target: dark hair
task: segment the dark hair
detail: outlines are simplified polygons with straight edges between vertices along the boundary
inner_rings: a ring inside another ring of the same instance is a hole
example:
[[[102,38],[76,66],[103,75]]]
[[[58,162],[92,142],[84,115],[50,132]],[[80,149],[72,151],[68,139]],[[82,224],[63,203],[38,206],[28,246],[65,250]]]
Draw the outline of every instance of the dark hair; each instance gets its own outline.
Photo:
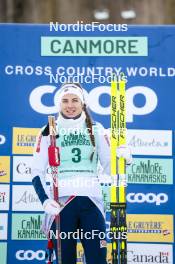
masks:
[[[92,129],[92,124],[93,126],[92,121],[92,120],[89,114],[85,103],[83,109],[84,110],[86,117],[85,121],[86,123],[87,129],[88,127],[89,134],[91,141],[92,144],[94,149],[93,150],[93,151],[90,156],[90,159],[92,162],[94,154],[95,150],[95,145],[96,147],[95,143],[95,139]]]
[[[86,117],[85,121],[86,123],[86,125],[88,129],[91,142],[92,146],[93,146],[93,150],[90,156],[90,159],[92,162],[94,154],[96,145],[95,142],[95,137],[93,133],[93,128],[92,130],[93,123],[87,108],[86,104],[84,104],[83,109],[85,113]],[[78,83],[73,83],[75,84],[83,90],[82,86]]]

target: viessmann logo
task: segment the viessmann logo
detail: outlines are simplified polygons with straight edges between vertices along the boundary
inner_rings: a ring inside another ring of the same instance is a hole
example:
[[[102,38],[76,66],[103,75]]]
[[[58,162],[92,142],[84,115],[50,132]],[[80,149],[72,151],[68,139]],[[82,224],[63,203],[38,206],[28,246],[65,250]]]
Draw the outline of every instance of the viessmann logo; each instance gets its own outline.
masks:
[[[156,204],[158,206],[162,204],[162,203],[166,203],[168,200],[168,195],[164,193],[157,193],[159,194],[151,193],[146,193],[148,194],[140,193],[130,193],[128,194],[127,195],[127,201],[130,203],[145,203]]]

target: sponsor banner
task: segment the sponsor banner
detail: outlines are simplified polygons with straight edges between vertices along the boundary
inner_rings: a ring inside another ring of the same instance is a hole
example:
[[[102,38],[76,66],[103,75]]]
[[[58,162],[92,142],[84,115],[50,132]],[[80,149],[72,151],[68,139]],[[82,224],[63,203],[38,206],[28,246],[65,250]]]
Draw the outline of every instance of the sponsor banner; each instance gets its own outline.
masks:
[[[127,197],[127,202],[134,204],[142,204],[141,206],[143,206],[143,204],[152,205],[156,206],[160,206],[160,205],[168,203],[169,198],[167,193],[163,192],[161,193],[157,192],[155,193],[151,192],[145,193],[141,192],[141,189],[140,192],[136,191],[137,192],[129,192],[126,197]]]
[[[162,244],[143,244],[135,243],[137,244],[132,243],[128,243],[128,249],[127,258],[128,263],[135,264],[148,264],[153,263],[151,264],[164,263],[173,264],[173,247],[172,245]]]
[[[7,95],[11,93],[12,85],[11,80],[13,77],[13,94],[15,95],[20,91],[20,96],[14,96],[15,100],[10,101],[14,114],[9,118],[4,118],[4,113],[1,114],[2,118],[2,127],[7,121],[9,126],[13,126],[13,123],[26,125],[26,119],[28,127],[41,127],[45,118],[42,114],[54,113],[52,108],[56,108],[56,102],[53,98],[57,91],[52,91],[60,86],[60,82],[53,84],[52,88],[48,85],[51,73],[58,73],[63,77],[67,75],[71,77],[83,76],[97,76],[93,83],[88,80],[81,82],[87,91],[92,90],[100,85],[106,85],[107,81],[100,81],[101,77],[114,73],[118,76],[120,72],[125,72],[128,77],[127,91],[129,90],[127,99],[130,118],[130,128],[157,129],[174,129],[174,115],[172,108],[174,101],[173,92],[175,71],[174,66],[174,41],[173,36],[175,28],[171,26],[161,27],[156,26],[152,27],[147,26],[141,27],[128,27],[128,31],[119,33],[122,37],[148,37],[150,47],[154,46],[155,43],[160,42],[154,49],[150,48],[148,57],[135,57],[133,65],[131,58],[125,57],[118,57],[116,66],[116,56],[109,56],[109,50],[105,60],[99,57],[89,58],[89,56],[67,57],[59,56],[59,65],[53,57],[47,57],[47,66],[44,62],[39,51],[41,47],[40,39],[44,32],[48,32],[48,37],[53,37],[53,32],[50,32],[48,25],[40,25],[38,28],[33,25],[29,28],[26,36],[22,25],[11,25],[1,25],[1,33],[8,32],[2,42],[1,47],[6,46],[7,54],[2,52],[1,56],[3,68],[2,75],[4,79],[3,87],[5,87],[4,91]],[[104,112],[109,116],[109,97],[104,94],[99,98],[97,91],[90,102],[93,107],[93,115],[96,120],[101,122],[105,127],[109,126],[109,119],[104,116]],[[48,86],[48,91],[47,95],[43,93],[43,98],[39,100],[34,100],[30,105],[30,95],[32,91],[41,84],[42,82],[41,92],[44,88],[44,86]],[[10,35],[14,43],[18,43],[19,49],[13,55],[13,61],[8,61],[6,57],[13,53],[13,48],[8,41],[8,35]],[[94,32],[76,32],[79,40],[82,33],[86,34],[86,38],[91,38],[93,34],[100,40],[101,33],[96,28]],[[70,43],[70,36],[75,32],[65,30],[65,32],[59,32],[59,40],[67,37],[68,43]],[[24,44],[27,47],[28,55],[36,59],[32,62],[27,61],[25,50],[23,50]],[[116,36],[116,32],[110,32],[111,43],[109,49],[113,46],[113,41]],[[35,48],[31,50],[31,39],[36,39]],[[20,113],[21,109],[25,109],[25,119],[21,117]],[[96,51],[103,42],[99,41],[94,48]],[[5,110],[6,105],[6,101],[2,99],[1,104]],[[109,33],[104,29],[105,39]],[[18,60],[19,54],[22,54],[20,64]],[[167,40],[165,44],[162,40],[165,36]],[[145,87],[150,89],[145,89],[145,93],[140,93]],[[21,81],[20,86],[18,85],[19,77],[21,77]],[[55,42],[57,48],[59,42]],[[59,53],[60,44],[57,49]],[[39,83],[38,79],[42,80]]]
[[[169,214],[174,213],[174,204],[171,202],[175,199],[173,195],[174,189],[172,186],[152,185],[140,185],[134,184],[136,185],[128,185],[127,189],[127,193],[126,197],[128,206],[128,213],[147,213],[151,214],[152,213]]]
[[[15,211],[43,211],[43,208],[41,203],[32,185],[17,185],[13,186],[13,191],[12,198],[13,196],[12,203],[12,210]]]
[[[151,184],[173,184],[173,159],[158,159],[148,158],[150,159],[142,158],[135,158],[134,157],[132,165],[127,167],[127,171],[128,183]]]
[[[59,95],[59,91],[57,88],[58,85],[52,85],[58,83],[65,83],[67,78],[71,81],[70,78],[77,75],[81,78],[80,82],[83,84],[84,81],[86,84],[86,79],[91,79],[90,84],[94,83],[94,79],[96,79],[95,83],[95,87],[91,88],[91,90],[87,89],[84,89],[84,95],[88,105],[89,109],[97,115],[97,119],[96,120],[101,122],[105,127],[109,127],[110,121],[105,117],[110,115],[110,86],[112,73],[116,73],[118,77],[122,68],[110,67],[101,67],[101,73],[96,73],[99,71],[99,67],[73,67],[75,66],[67,67],[62,66],[57,68],[58,72],[60,71],[60,74],[55,74],[53,73],[49,74],[50,84],[33,87],[31,91],[29,100],[31,108],[38,113],[47,115],[50,114],[58,114],[57,102]],[[156,92],[152,88],[154,87],[142,86],[134,86],[127,88],[126,92],[127,100],[127,112],[126,119],[127,123],[132,122],[135,116],[149,115],[157,108],[158,104],[158,100]],[[141,107],[137,107],[133,98],[139,95],[143,96],[145,99],[145,104]],[[48,106],[44,98],[49,96],[49,94],[52,98],[52,103]],[[98,83],[98,78],[106,79],[106,82]],[[91,77],[88,72],[90,72],[94,71]],[[104,106],[103,100],[107,102],[106,106]],[[140,123],[137,127],[141,128]],[[79,74],[82,69],[82,75]],[[150,125],[146,128],[150,129]],[[102,76],[102,72],[105,74]],[[104,98],[102,101],[101,98]],[[77,77],[76,80],[77,83]]]
[[[38,262],[41,263],[47,263],[45,260],[45,255],[46,251],[45,251],[47,246],[46,241],[38,241],[38,243],[35,242],[37,241],[23,241],[15,240],[17,241],[13,241],[8,245],[9,249],[10,254],[11,253],[8,257],[9,264],[10,263],[14,263],[12,264],[21,263],[28,263],[37,264]],[[55,261],[55,257],[54,255],[54,259]]]
[[[9,210],[9,190],[10,186],[6,184],[0,184],[0,210]]]
[[[156,244],[134,243],[128,243],[127,248],[128,263],[135,264],[135,263],[140,264],[145,264],[151,263],[153,264],[162,263],[173,264],[172,255],[173,250],[172,245],[164,244]],[[10,245],[11,246],[10,251],[11,253],[9,257],[10,263],[17,263],[21,262],[22,263],[31,262],[35,264],[39,262],[43,263],[45,259],[45,250],[46,244],[43,240],[38,243],[32,243],[35,241],[15,241],[15,243]],[[85,257],[83,248],[80,242],[77,245],[77,264],[85,264]],[[107,246],[108,249],[107,254],[107,263],[110,264],[112,263],[111,254],[111,245],[110,242]],[[55,261],[55,254],[53,258]]]
[[[41,36],[41,56],[109,56],[148,56],[148,41],[147,37],[103,37],[97,36],[99,37],[84,37],[80,36],[76,37],[61,37],[63,36],[55,37],[51,37]],[[122,44],[122,49],[121,46],[121,42]]]
[[[38,261],[46,262],[45,259],[45,255],[46,253],[43,246],[43,249],[35,250],[28,249],[24,250],[25,249],[21,249],[17,251],[16,252],[15,256],[18,264],[20,262],[18,261],[23,261],[23,263],[26,263],[26,261],[32,261],[32,263],[38,263]],[[54,260],[57,258],[54,256],[53,260]]]
[[[31,182],[31,172],[32,160],[32,156],[13,156],[13,181],[16,182]]]
[[[10,181],[10,156],[0,156],[0,182],[3,183],[9,183]]]
[[[0,240],[7,240],[7,234],[8,218],[8,214],[6,213],[0,213]]]
[[[12,214],[12,239],[19,240],[42,240],[47,239],[41,230],[43,215],[44,214]]]
[[[4,243],[0,242],[0,263],[3,264],[7,264],[7,243]]]
[[[127,246],[127,263],[134,264],[150,264],[150,263],[154,264],[161,263],[173,264],[173,259],[172,257],[173,253],[173,249],[172,245],[162,244],[158,244],[132,243],[128,243]],[[78,243],[77,248],[77,263],[80,264],[84,264],[84,251],[82,246],[81,243]],[[112,264],[111,251],[112,247],[110,243],[108,243],[107,248],[107,262],[108,264]]]
[[[34,148],[38,134],[40,129],[36,128],[22,128],[14,127],[13,130],[13,148],[12,150],[13,154],[33,154]]]
[[[127,188],[127,193],[126,197],[127,203],[127,212],[130,213],[136,212],[147,213],[155,213],[155,209],[157,214],[158,213],[170,213],[170,212],[174,213],[174,205],[172,202],[174,198],[173,197],[173,188],[169,186],[166,186],[162,187],[162,185],[158,186],[159,185],[146,185],[146,187],[142,185],[138,185],[134,184],[136,185],[128,185]],[[111,189],[109,185],[108,184],[104,184],[100,187],[102,188],[103,199],[106,211],[110,211],[110,193]]]
[[[136,214],[128,214],[127,217],[128,237],[128,241],[135,242],[155,242],[170,243],[174,242],[173,233],[173,215],[143,214],[142,215]]]
[[[16,182],[31,182],[31,177],[32,160],[32,156],[13,156],[13,181]],[[47,169],[46,177],[46,181],[51,181],[52,176],[51,174],[51,170],[49,166]]]
[[[174,242],[173,229],[173,215],[150,214],[149,214],[127,214],[127,222],[128,232],[127,236],[128,238],[128,242],[153,242],[158,243],[156,242],[167,243],[172,243]],[[110,230],[110,214],[111,213],[107,212],[106,217],[106,231],[109,232]]]
[[[132,154],[137,155],[150,155],[167,156],[171,156],[172,154],[172,131],[170,130],[139,130],[131,129],[133,130],[128,130],[127,135],[127,141],[132,150]]]

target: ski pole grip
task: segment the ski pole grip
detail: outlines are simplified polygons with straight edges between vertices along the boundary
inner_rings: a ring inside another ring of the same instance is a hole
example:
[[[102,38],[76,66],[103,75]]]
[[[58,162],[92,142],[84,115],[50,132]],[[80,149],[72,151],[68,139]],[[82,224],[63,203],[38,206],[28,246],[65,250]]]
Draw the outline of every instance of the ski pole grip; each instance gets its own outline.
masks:
[[[59,166],[60,164],[60,159],[59,148],[55,146],[49,146],[48,150],[49,164],[51,166]]]
[[[53,116],[48,116],[49,128],[49,132],[50,136],[56,136],[56,132],[55,121],[55,117]]]

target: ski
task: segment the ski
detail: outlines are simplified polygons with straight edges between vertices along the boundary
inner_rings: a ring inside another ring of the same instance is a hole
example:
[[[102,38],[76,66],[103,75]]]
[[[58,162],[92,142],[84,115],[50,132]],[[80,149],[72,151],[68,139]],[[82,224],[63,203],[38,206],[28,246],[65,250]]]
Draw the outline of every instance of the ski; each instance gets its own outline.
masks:
[[[112,178],[110,207],[111,209],[111,219],[110,230],[113,234],[117,234],[115,238],[114,236],[111,242],[112,246],[112,264],[127,264],[127,242],[126,237],[127,233],[126,216],[126,169],[125,162],[124,158],[117,158],[116,148],[120,146],[126,144],[126,102],[125,81],[121,79],[117,80],[115,76],[114,77],[111,84],[111,137],[110,135],[111,143],[111,174]]]

